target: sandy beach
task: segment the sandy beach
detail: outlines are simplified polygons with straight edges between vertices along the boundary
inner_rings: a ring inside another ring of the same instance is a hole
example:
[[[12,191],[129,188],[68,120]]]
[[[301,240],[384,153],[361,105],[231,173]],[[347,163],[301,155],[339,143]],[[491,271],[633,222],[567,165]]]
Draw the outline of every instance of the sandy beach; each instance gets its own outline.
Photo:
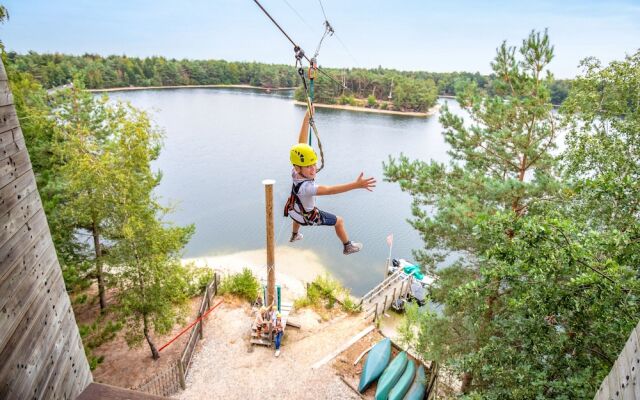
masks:
[[[378,114],[397,115],[417,117],[427,117],[436,114],[439,110],[441,106],[437,104],[430,108],[427,112],[423,113],[419,112],[410,112],[386,110],[346,105],[325,104],[319,103],[313,103],[314,108],[321,108],[345,110],[349,111],[374,113]],[[307,105],[305,102],[295,101],[293,102],[297,105],[306,107]]]
[[[305,294],[305,283],[311,282],[318,276],[328,271],[321,263],[318,256],[312,251],[292,248],[288,246],[279,246],[275,248],[276,272],[276,283],[283,287],[283,298],[290,301]],[[258,279],[266,283],[267,276],[266,259],[266,249],[257,249],[229,254],[183,259],[183,263],[192,263],[199,267],[208,267],[226,274],[241,272],[243,268],[249,268]]]

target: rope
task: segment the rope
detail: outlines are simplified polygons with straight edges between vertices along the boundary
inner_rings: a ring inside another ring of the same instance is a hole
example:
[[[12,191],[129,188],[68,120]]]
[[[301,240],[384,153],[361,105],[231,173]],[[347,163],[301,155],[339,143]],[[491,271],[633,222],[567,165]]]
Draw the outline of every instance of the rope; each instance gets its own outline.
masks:
[[[280,241],[283,230],[284,224],[290,219],[286,217],[283,217],[277,233],[275,242],[276,244],[280,244],[281,243]]]
[[[159,348],[158,352],[162,351],[163,349],[167,347],[176,340],[183,334],[197,323],[207,316],[214,309],[224,302],[224,300],[222,300],[215,305],[209,308],[204,314],[183,330],[166,344]]]
[[[258,0],[254,0],[254,1],[268,18],[269,18],[283,34],[291,43],[294,47],[294,51],[296,52],[296,57],[300,56],[300,58],[304,58],[306,60],[311,64],[311,60],[305,55],[300,46],[298,46],[284,30],[266,10],[260,3]],[[342,83],[338,81],[333,77],[319,68],[317,68],[318,72],[324,75],[334,82],[342,87],[347,90],[350,90],[346,86],[342,85]]]
[[[312,113],[311,114],[312,107],[312,103],[302,67],[298,67],[298,72],[301,78],[306,95],[307,105],[308,111],[310,116],[309,121],[309,125],[313,132],[316,137],[318,143],[318,147],[320,152],[320,160],[321,164],[317,171],[320,172],[324,167],[324,157],[322,145],[319,136]]]

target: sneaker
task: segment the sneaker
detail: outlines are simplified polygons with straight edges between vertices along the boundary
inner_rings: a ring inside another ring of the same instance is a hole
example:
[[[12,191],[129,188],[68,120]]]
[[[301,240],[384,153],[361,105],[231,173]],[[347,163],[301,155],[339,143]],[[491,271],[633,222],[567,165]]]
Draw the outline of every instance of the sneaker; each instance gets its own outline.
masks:
[[[275,353],[275,357],[279,357],[280,353],[280,350],[276,350]]]
[[[344,246],[343,254],[347,255],[358,252],[363,248],[363,244],[361,243],[357,243],[349,241]]]
[[[298,241],[303,239],[303,235],[302,234],[298,232],[299,233],[292,233],[290,240],[290,242]]]

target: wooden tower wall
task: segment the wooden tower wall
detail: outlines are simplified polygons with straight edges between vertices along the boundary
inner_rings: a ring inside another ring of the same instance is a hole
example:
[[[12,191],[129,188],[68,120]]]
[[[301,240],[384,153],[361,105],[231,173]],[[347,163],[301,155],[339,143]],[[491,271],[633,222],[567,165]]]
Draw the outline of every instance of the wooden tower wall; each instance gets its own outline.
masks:
[[[93,380],[67,293],[36,183],[25,141],[20,127],[4,67],[0,60],[0,399],[75,399]]]

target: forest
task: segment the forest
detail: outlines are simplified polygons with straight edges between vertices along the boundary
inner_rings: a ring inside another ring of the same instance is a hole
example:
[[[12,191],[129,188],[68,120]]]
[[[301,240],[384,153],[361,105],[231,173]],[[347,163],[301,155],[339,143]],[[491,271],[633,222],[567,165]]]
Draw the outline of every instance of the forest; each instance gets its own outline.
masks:
[[[7,62],[11,63],[17,71],[30,73],[47,89],[66,85],[78,77],[88,89],[131,87],[199,85],[248,85],[266,88],[299,88],[296,98],[301,99],[302,85],[297,71],[292,65],[277,65],[252,62],[236,62],[220,60],[179,60],[160,57],[139,58],[113,55],[105,57],[93,54],[78,56],[59,54],[40,54],[32,51],[25,54],[7,52]],[[412,111],[425,111],[434,104],[438,95],[455,96],[459,88],[471,82],[493,94],[495,75],[485,76],[478,73],[460,72],[439,73],[415,71],[401,71],[379,67],[374,69],[349,68],[345,69],[323,68],[327,75],[318,74],[316,89],[316,102],[331,104],[356,104],[359,98],[364,106]],[[552,104],[560,104],[566,97],[571,82],[564,80],[554,80],[550,85]],[[339,84],[329,79],[328,75],[349,89],[343,90]]]

